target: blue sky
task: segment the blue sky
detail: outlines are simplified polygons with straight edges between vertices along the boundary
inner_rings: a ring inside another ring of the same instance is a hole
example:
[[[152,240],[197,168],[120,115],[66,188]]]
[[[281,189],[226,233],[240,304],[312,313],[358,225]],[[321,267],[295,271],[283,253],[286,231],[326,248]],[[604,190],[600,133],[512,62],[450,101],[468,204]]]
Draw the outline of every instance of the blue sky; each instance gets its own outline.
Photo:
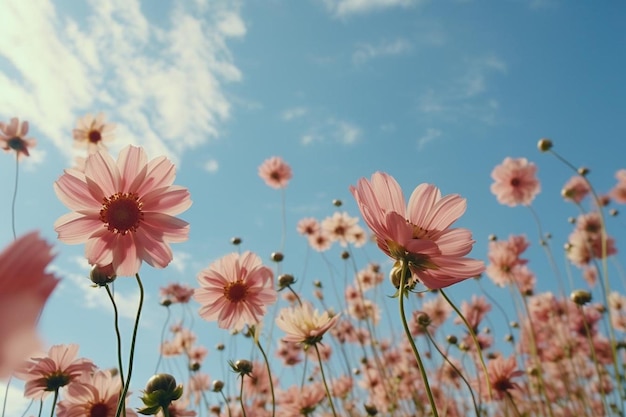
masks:
[[[620,2],[569,2],[554,0],[463,1],[441,0],[172,1],[148,2],[129,0],[76,2],[67,0],[7,0],[0,15],[0,119],[15,117],[29,120],[38,146],[20,168],[16,226],[19,234],[36,228],[54,242],[53,222],[66,211],[53,192],[52,183],[73,160],[71,130],[81,115],[103,111],[117,127],[113,153],[130,143],[144,146],[152,157],[165,153],[178,164],[177,184],[189,187],[194,204],[182,217],[191,223],[190,241],[174,246],[175,262],[163,272],[143,267],[141,274],[148,291],[140,335],[148,367],[136,372],[135,391],[150,375],[164,313],[158,305],[158,288],[174,280],[194,285],[196,274],[213,260],[233,250],[229,239],[241,235],[245,246],[267,259],[280,243],[281,195],[258,179],[257,168],[264,159],[278,154],[291,164],[295,176],[286,191],[288,232],[285,271],[300,271],[307,245],[295,232],[295,223],[304,216],[323,218],[333,213],[332,199],[342,199],[349,214],[359,214],[347,187],[381,169],[395,176],[408,194],[420,182],[436,183],[444,193],[459,193],[468,199],[468,211],[458,224],[471,229],[477,242],[472,256],[485,259],[488,234],[525,233],[536,243],[536,228],[527,209],[500,207],[489,191],[491,169],[507,156],[528,158],[538,164],[543,190],[534,205],[554,239],[557,253],[570,232],[566,217],[578,214],[575,208],[562,202],[558,192],[572,173],[553,158],[535,150],[538,138],[552,137],[557,150],[577,165],[591,167],[591,179],[602,193],[613,187],[615,170],[624,168],[626,113],[624,70],[626,62],[626,6]],[[114,365],[111,312],[104,292],[89,288],[81,247],[56,243],[55,267],[64,279],[46,308],[40,327],[47,343],[81,343],[81,353],[105,367]],[[10,204],[15,168],[11,155],[0,155],[2,244],[11,241]],[[130,278],[116,286],[128,327],[133,322],[136,288]],[[553,289],[547,262],[536,244],[529,255],[542,290]],[[196,324],[210,348],[226,335],[210,323]],[[312,257],[307,275],[329,280],[323,262]],[[469,282],[459,285],[458,301],[477,287]],[[616,219],[618,249],[625,222]],[[384,261],[374,246],[367,247],[368,256]]]

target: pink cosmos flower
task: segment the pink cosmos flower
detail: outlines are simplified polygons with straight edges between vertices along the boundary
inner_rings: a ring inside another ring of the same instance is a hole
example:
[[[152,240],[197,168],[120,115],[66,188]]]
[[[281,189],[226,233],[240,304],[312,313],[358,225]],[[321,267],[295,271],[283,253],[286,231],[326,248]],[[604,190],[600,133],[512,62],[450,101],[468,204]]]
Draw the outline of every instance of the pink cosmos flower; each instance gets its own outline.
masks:
[[[579,203],[589,194],[590,190],[589,186],[585,179],[579,175],[573,175],[564,186],[561,192],[564,199]]]
[[[186,210],[191,204],[188,190],[183,187],[172,185],[175,177],[175,166],[164,156],[148,161],[145,151],[141,147],[128,146],[121,151],[117,162],[107,153],[102,150],[87,157],[84,173],[74,169],[67,169],[54,185],[57,196],[73,212],[63,215],[54,224],[60,240],[69,244],[86,243],[85,253],[89,263],[101,266],[112,264],[117,276],[132,276],[138,272],[143,260],[155,268],[163,268],[171,262],[173,255],[168,243],[186,241],[189,231],[188,223],[173,216]]]
[[[492,193],[496,195],[498,202],[512,207],[520,204],[528,206],[540,191],[540,184],[536,176],[537,167],[534,163],[530,162],[525,158],[520,158],[514,159],[507,156],[502,163],[494,168],[491,175],[495,182],[491,186]]]
[[[19,370],[15,372],[16,377],[26,382],[24,396],[28,398],[38,399],[42,399],[50,393],[55,391],[62,387],[67,385],[84,374],[93,372],[96,368],[92,361],[84,358],[77,358],[79,345],[75,344],[67,345],[55,345],[50,348],[47,355],[31,357]]]
[[[160,293],[163,301],[167,301],[171,303],[180,303],[184,304],[188,303],[192,296],[194,292],[193,288],[185,284],[175,283],[171,283],[164,287],[160,287]]]
[[[75,145],[87,148],[89,154],[94,153],[100,150],[107,150],[104,142],[108,142],[114,138],[113,130],[115,129],[115,125],[110,123],[104,123],[105,117],[103,113],[100,113],[94,117],[92,114],[88,114],[78,120],[76,127],[73,131],[73,137],[75,141]]]
[[[25,156],[30,156],[29,149],[36,145],[36,140],[32,138],[26,138],[29,129],[29,125],[27,121],[23,121],[20,125],[18,118],[12,118],[9,124],[0,122],[0,147],[7,152],[13,150],[17,153],[17,158],[20,159]]]
[[[84,374],[68,386],[65,398],[57,404],[57,417],[64,417],[93,416],[104,417],[114,417],[116,412],[121,390],[121,382],[119,376],[113,376],[110,372],[99,370],[93,373]],[[133,417],[138,416],[130,407],[126,407],[126,416]],[[128,391],[127,397],[131,394]]]
[[[612,189],[610,192],[610,195],[617,203],[624,204],[626,203],[626,169],[621,169],[616,172],[615,177],[618,181],[616,185]]]
[[[46,273],[45,269],[54,257],[51,253],[52,246],[40,237],[37,232],[32,232],[20,237],[5,248],[0,254],[0,317],[4,318],[0,322],[0,378],[6,378],[20,362],[28,358],[39,346],[36,328],[37,322],[45,303],[60,280],[51,273]]]
[[[286,187],[289,181],[292,177],[292,171],[290,166],[280,157],[271,157],[263,162],[259,167],[258,171],[259,175],[265,182],[269,186],[277,189]]]
[[[364,220],[373,231],[379,248],[393,259],[407,262],[412,274],[427,287],[433,289],[443,288],[468,278],[479,275],[484,269],[484,262],[464,257],[470,252],[474,241],[468,229],[450,227],[466,210],[466,200],[455,194],[442,197],[438,188],[429,184],[422,184],[415,188],[410,198],[407,207],[401,188],[394,178],[385,173],[376,172],[369,181],[364,178],[360,179],[356,187],[351,186],[350,190],[356,200]]]
[[[307,345],[312,345],[320,342],[324,334],[338,322],[339,318],[339,314],[332,317],[326,311],[321,314],[308,303],[289,308],[283,308],[276,319],[277,326],[283,330],[287,335],[282,339],[288,342],[300,343]]]
[[[262,265],[262,260],[255,254],[247,251],[242,254],[231,253],[212,263],[208,268],[201,271],[197,278],[200,288],[195,288],[194,299],[202,305],[199,311],[200,316],[209,321],[217,320],[220,328],[235,330],[241,330],[246,325],[254,325],[260,322],[266,311],[267,306],[274,303],[277,298],[277,293],[273,286],[273,272],[267,267]]]
[[[321,228],[320,224],[317,219],[313,218],[303,218],[298,222],[297,227],[297,232],[305,236],[310,236],[316,234]]]
[[[518,369],[515,356],[511,356],[507,360],[500,356],[488,362],[487,369],[493,394],[499,399],[503,399],[512,390],[516,390],[520,389],[519,384],[514,381],[514,378],[524,375],[524,372]],[[483,392],[488,393],[487,388]]]

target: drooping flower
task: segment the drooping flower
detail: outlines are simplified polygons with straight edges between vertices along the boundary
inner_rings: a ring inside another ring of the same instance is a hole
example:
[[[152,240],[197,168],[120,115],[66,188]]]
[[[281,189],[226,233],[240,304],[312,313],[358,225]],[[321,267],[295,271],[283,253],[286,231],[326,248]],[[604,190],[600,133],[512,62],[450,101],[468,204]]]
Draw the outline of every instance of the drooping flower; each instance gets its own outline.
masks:
[[[73,212],[63,215],[54,224],[59,240],[69,244],[86,243],[85,254],[90,264],[101,266],[112,264],[117,276],[131,276],[137,274],[143,260],[155,268],[164,268],[172,261],[173,256],[169,243],[186,241],[189,231],[189,223],[174,217],[190,207],[191,203],[188,190],[184,187],[172,185],[175,177],[175,167],[164,155],[148,162],[146,152],[140,147],[128,146],[121,151],[117,162],[107,153],[102,150],[87,157],[84,173],[74,169],[67,169],[54,185],[57,197]]]
[[[60,280],[51,273],[47,273],[45,269],[54,257],[51,253],[52,246],[42,239],[37,232],[31,232],[20,237],[0,252],[0,317],[4,318],[0,322],[0,378],[7,377],[15,367],[37,350],[39,345],[36,329],[37,322],[45,303]]]
[[[76,343],[67,345],[55,345],[51,347],[46,355],[32,357],[22,365],[22,367],[15,373],[16,377],[25,381],[24,396],[28,398],[41,399],[62,387],[67,385],[84,374],[93,372],[96,368],[94,364],[89,359],[83,358],[77,358],[79,347]]]
[[[114,376],[108,371],[99,370],[93,373],[85,373],[68,386],[65,397],[57,405],[57,417],[64,417],[87,416],[110,417],[115,416],[121,391],[121,381],[119,376]],[[137,415],[130,407],[126,407],[126,416],[136,417]],[[127,392],[127,397],[132,393]]]
[[[259,167],[258,171],[259,175],[265,182],[269,186],[277,189],[286,187],[289,181],[292,177],[292,171],[290,166],[280,157],[271,157],[263,162]]]
[[[91,113],[79,118],[75,129],[73,129],[73,135],[75,146],[86,147],[89,154],[94,153],[100,150],[107,150],[105,143],[113,139],[114,137],[113,130],[115,129],[115,125],[111,123],[105,123],[105,117],[103,113],[100,113],[94,117]]]
[[[12,118],[9,124],[0,121],[0,147],[7,152],[15,151],[18,159],[20,159],[25,156],[30,156],[29,149],[36,145],[36,140],[32,138],[27,138],[29,127],[28,121],[24,121],[20,124],[18,118]]]
[[[499,399],[503,399],[505,396],[510,394],[510,391],[520,389],[520,385],[513,379],[524,375],[524,372],[518,369],[515,356],[512,356],[506,359],[500,356],[489,361],[487,365],[489,380],[493,394]],[[489,392],[485,388],[484,392]]]
[[[470,252],[474,241],[468,228],[449,228],[466,210],[466,200],[455,194],[442,197],[438,188],[430,184],[422,184],[415,188],[410,198],[407,207],[401,188],[394,178],[385,173],[376,172],[369,181],[364,178],[360,179],[356,187],[351,186],[350,190],[356,200],[364,220],[374,233],[379,248],[391,258],[407,263],[414,277],[431,289],[443,288],[465,279],[479,275],[484,269],[484,262],[464,257]]]
[[[541,189],[540,184],[536,176],[537,167],[534,163],[530,162],[525,158],[520,158],[514,159],[507,156],[502,163],[494,168],[491,174],[492,179],[495,181],[491,186],[491,191],[497,198],[498,202],[512,207],[518,205],[529,205]]]
[[[268,306],[274,303],[277,298],[277,292],[273,286],[273,274],[270,268],[263,265],[261,259],[255,254],[247,251],[241,254],[232,253],[225,256],[212,263],[209,267],[201,271],[197,278],[200,288],[195,289],[193,298],[202,305],[199,310],[200,316],[209,321],[217,320],[219,327],[224,329],[241,330],[246,325],[254,325],[260,322]]]
[[[287,335],[282,340],[307,345],[312,345],[321,341],[324,334],[337,323],[339,319],[339,315],[335,315],[331,317],[327,311],[320,314],[318,310],[314,310],[312,306],[308,303],[289,308],[283,308],[276,319],[277,326],[283,330]]]

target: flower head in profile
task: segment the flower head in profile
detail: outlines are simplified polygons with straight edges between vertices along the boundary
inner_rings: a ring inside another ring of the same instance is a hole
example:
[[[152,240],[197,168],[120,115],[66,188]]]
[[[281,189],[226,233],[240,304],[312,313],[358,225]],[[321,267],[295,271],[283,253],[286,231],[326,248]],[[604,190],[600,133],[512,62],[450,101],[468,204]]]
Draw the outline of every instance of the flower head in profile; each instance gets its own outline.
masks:
[[[529,161],[525,158],[515,158],[506,157],[502,163],[494,168],[491,174],[492,179],[495,181],[491,186],[491,191],[497,198],[498,202],[512,207],[518,205],[530,205],[535,196],[540,192],[541,187],[536,175],[537,168],[535,164]]]
[[[267,306],[276,302],[277,292],[273,286],[273,274],[270,268],[263,265],[261,259],[254,253],[247,251],[241,254],[235,253],[229,254],[212,263],[209,267],[200,272],[197,279],[200,287],[195,289],[193,298],[202,305],[199,310],[200,316],[209,321],[217,320],[219,327],[224,329],[241,330],[246,325],[251,326],[260,322],[266,312]]]
[[[326,311],[320,314],[318,310],[314,310],[312,306],[308,303],[289,308],[283,308],[276,319],[277,326],[283,330],[287,335],[282,339],[287,342],[299,343],[308,346],[313,345],[320,342],[324,334],[336,324],[339,319],[339,315],[330,316]]]
[[[96,368],[92,361],[84,358],[77,358],[79,347],[76,343],[67,345],[55,345],[51,347],[46,355],[33,357],[26,361],[21,368],[14,374],[20,379],[26,382],[24,396],[29,398],[38,399],[43,398],[51,392],[57,391],[58,389],[67,385],[84,374],[93,372]]]
[[[7,152],[15,151],[18,159],[20,159],[25,156],[30,156],[29,149],[36,145],[36,140],[32,138],[27,138],[29,127],[28,121],[24,121],[20,124],[18,118],[12,118],[9,124],[0,121],[0,147]]]
[[[105,142],[111,141],[114,137],[114,133],[115,125],[110,123],[105,123],[105,117],[103,113],[100,113],[94,117],[91,113],[79,118],[76,127],[73,131],[73,136],[75,145],[81,147],[86,147],[89,154],[94,153],[100,150],[106,150]]]
[[[175,178],[175,166],[164,156],[148,161],[145,151],[141,147],[128,146],[121,151],[117,162],[103,150],[91,155],[86,160],[84,172],[69,168],[54,184],[56,195],[72,212],[64,215],[57,220],[54,226],[60,240],[69,244],[86,243],[85,254],[90,264],[101,266],[111,264],[117,276],[130,276],[137,274],[143,260],[154,267],[163,268],[172,261],[173,255],[168,243],[187,241],[189,224],[176,216],[191,206],[189,191],[184,187],[172,185]]]
[[[258,171],[259,175],[265,182],[269,186],[277,189],[286,187],[289,181],[292,177],[292,171],[290,166],[280,157],[271,157],[263,162],[259,167]]]
[[[47,267],[54,257],[51,252],[52,246],[42,239],[37,232],[32,232],[20,237],[0,252],[0,314],[3,318],[0,322],[0,378],[6,377],[24,360],[37,350],[39,345],[36,329],[37,322],[45,303],[60,280],[51,273],[45,271]]]
[[[368,180],[364,178],[360,179],[356,187],[351,185],[350,190],[356,200],[364,220],[374,233],[379,248],[386,254],[395,260],[407,263],[414,278],[420,281],[427,287],[433,289],[443,288],[465,279],[479,275],[484,269],[484,262],[464,257],[471,251],[474,241],[469,230],[462,228],[449,228],[466,210],[466,201],[457,194],[442,196],[438,188],[430,184],[422,184],[416,187],[406,204],[401,188],[394,178],[385,173],[377,172]]]
[[[506,396],[509,395],[511,390],[519,390],[520,386],[514,379],[523,375],[524,375],[524,372],[518,369],[516,359],[513,355],[507,359],[500,356],[491,360],[487,365],[487,369],[489,377],[489,381],[493,392],[498,399],[502,399]]]

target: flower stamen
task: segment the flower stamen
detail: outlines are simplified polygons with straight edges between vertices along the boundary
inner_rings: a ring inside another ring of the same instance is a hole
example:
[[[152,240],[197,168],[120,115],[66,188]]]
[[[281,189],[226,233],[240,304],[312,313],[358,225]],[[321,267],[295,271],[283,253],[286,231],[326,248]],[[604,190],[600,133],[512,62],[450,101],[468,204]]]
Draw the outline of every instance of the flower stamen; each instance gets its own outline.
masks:
[[[123,235],[130,231],[135,232],[138,228],[140,223],[143,219],[143,214],[142,209],[143,203],[139,201],[139,196],[135,193],[117,193],[109,197],[104,197],[102,208],[100,211],[100,219],[105,225],[109,231]]]

